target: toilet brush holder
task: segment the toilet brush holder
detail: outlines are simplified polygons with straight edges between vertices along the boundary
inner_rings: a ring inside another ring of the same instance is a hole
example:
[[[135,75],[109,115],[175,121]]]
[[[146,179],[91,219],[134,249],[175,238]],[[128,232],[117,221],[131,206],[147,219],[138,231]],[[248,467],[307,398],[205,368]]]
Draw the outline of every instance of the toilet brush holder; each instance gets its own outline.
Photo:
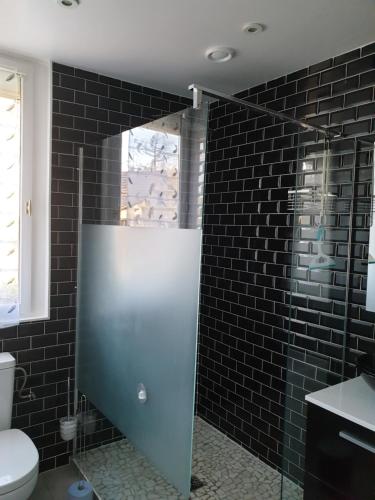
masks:
[[[77,417],[73,416],[69,417],[62,417],[60,420],[60,434],[61,438],[65,441],[69,441],[75,438],[77,430],[77,421],[78,423]]]
[[[78,420],[76,416],[71,416],[70,411],[71,406],[70,405],[70,377],[67,378],[67,416],[60,419],[60,435],[63,441],[70,441],[76,437],[77,430]]]

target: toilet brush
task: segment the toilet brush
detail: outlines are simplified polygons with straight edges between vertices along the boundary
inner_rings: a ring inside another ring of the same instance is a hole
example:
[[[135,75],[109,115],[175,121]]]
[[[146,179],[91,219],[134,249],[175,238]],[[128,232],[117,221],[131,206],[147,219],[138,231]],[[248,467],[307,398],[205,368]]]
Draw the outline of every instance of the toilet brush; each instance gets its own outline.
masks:
[[[70,416],[70,377],[68,377],[67,382],[67,416],[60,419],[60,433],[61,437],[64,441],[68,441],[72,440],[76,436],[77,426],[77,416]]]

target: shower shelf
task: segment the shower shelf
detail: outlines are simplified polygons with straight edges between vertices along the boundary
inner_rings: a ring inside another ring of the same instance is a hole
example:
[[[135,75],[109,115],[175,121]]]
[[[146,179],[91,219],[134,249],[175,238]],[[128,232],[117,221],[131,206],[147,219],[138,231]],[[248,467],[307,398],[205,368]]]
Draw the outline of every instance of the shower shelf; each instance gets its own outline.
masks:
[[[319,190],[315,188],[301,188],[303,189],[288,190],[288,210],[314,214],[322,212],[334,213],[336,207],[337,195],[329,193],[328,194],[324,194]]]
[[[335,194],[331,193],[323,194],[320,189],[315,188],[304,188],[293,190],[288,190],[288,210],[302,214],[314,215],[325,214],[337,214],[350,213],[352,204],[352,201],[350,197],[339,197]],[[368,197],[364,199],[355,201],[353,207],[355,213],[370,214],[372,207],[371,198]]]

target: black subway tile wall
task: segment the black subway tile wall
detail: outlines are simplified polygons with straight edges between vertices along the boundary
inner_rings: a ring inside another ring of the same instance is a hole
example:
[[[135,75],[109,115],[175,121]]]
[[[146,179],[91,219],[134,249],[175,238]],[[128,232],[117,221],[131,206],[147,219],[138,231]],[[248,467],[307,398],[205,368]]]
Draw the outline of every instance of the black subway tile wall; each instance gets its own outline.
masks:
[[[305,185],[307,172],[302,160],[306,160],[313,173],[321,166],[323,145],[315,132],[303,131],[299,134],[296,126],[228,104],[218,102],[212,105],[210,112],[203,243],[197,411],[204,418],[272,466],[282,470],[297,482],[303,483],[306,406],[303,399],[307,393],[340,381],[346,354],[345,376],[355,376],[355,359],[359,352],[375,352],[374,314],[365,311],[369,213],[359,202],[370,201],[372,173],[372,153],[364,146],[355,158],[354,140],[342,139],[333,141],[330,171],[330,190],[338,196],[350,198],[353,189],[356,209],[351,227],[348,212],[333,214],[327,222],[326,238],[328,253],[336,258],[335,270],[307,272],[317,232],[309,218],[297,217],[288,208],[288,191]],[[375,110],[375,45],[371,44],[240,93],[237,96],[318,125],[332,127],[349,136],[374,140]],[[347,265],[350,270],[349,304],[346,308],[345,282]],[[349,233],[353,242],[351,258],[347,259]],[[348,334],[344,336],[346,319]]]
[[[17,327],[0,330],[0,351],[10,352],[17,358],[17,364],[25,368],[29,376],[27,387],[31,387],[36,396],[36,400],[24,402],[14,398],[12,426],[24,430],[34,441],[40,453],[40,471],[67,463],[72,446],[62,441],[58,431],[58,419],[66,414],[67,376],[74,377],[76,257],[77,253],[78,150],[81,145],[91,158],[97,155],[97,145],[100,140],[186,107],[190,101],[177,96],[55,63],[53,67],[52,164],[51,215],[51,307],[49,320],[21,324]],[[109,441],[116,436],[116,431],[103,417],[98,423],[95,439],[97,443]]]

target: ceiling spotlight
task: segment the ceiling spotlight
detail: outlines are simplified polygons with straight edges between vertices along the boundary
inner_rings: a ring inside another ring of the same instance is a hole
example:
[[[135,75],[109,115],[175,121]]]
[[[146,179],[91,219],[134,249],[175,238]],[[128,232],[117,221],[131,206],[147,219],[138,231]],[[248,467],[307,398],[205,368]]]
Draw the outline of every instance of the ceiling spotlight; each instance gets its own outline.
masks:
[[[257,23],[247,23],[243,26],[242,31],[249,34],[255,34],[264,31],[265,27],[264,25]]]
[[[234,57],[235,53],[235,50],[229,47],[215,47],[208,49],[205,54],[205,57],[209,60],[213,62],[218,63],[226,62],[230,60]]]
[[[65,8],[71,8],[78,7],[80,3],[80,0],[57,0],[57,3],[61,6]]]

